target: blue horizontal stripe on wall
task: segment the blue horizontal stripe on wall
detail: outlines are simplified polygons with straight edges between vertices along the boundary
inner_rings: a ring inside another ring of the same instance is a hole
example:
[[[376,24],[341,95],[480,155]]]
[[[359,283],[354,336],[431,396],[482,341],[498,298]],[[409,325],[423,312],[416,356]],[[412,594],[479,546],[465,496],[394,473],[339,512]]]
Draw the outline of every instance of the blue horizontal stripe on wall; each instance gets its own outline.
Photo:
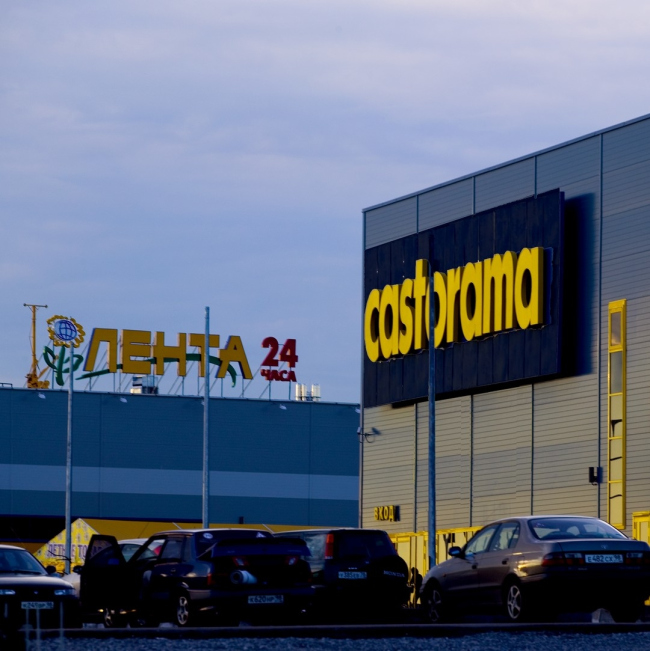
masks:
[[[210,471],[210,496],[334,500],[358,501],[358,477],[353,476],[248,472]],[[192,470],[166,470],[119,468],[73,467],[73,492],[78,493],[88,492],[163,495],[202,495],[202,472]],[[21,464],[0,464],[0,490],[21,491],[65,491],[65,467]]]

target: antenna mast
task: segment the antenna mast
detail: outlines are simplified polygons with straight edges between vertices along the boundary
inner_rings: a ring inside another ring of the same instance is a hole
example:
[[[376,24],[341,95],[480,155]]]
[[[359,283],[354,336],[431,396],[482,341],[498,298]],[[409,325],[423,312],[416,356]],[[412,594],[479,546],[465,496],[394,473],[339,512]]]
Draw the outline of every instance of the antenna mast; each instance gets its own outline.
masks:
[[[27,387],[30,388],[45,389],[49,387],[49,381],[40,381],[40,374],[38,372],[38,360],[36,354],[36,313],[38,308],[47,308],[47,305],[25,304],[23,306],[30,308],[32,315],[32,332],[31,337],[32,363],[30,371],[26,376],[27,380]]]

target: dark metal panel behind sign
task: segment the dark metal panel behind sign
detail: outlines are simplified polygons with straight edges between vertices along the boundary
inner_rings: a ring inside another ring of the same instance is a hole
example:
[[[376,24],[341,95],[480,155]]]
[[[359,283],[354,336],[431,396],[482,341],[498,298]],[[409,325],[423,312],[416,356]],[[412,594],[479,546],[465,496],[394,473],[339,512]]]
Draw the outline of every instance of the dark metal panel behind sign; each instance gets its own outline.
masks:
[[[562,325],[564,234],[563,195],[558,189],[540,195],[508,204],[369,249],[365,253],[365,299],[373,289],[383,289],[386,284],[402,283],[404,278],[413,278],[416,259],[428,259],[434,271],[443,272],[510,251],[518,253],[524,248],[543,247],[545,251],[544,268],[544,326],[522,330],[512,330],[478,339],[447,345],[436,350],[436,393],[440,398],[466,394],[562,375]],[[364,407],[370,407],[385,404],[427,399],[428,351],[424,350],[388,360],[371,363],[364,350]]]

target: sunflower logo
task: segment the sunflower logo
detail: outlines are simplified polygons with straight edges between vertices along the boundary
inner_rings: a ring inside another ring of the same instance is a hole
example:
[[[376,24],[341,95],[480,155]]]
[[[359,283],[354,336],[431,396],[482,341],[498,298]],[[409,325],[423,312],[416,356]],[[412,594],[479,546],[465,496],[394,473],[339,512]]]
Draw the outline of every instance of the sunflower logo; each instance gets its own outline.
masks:
[[[68,348],[78,348],[84,340],[85,336],[85,332],[82,326],[73,318],[60,315],[55,315],[47,320],[49,337],[52,341],[54,346],[60,346]]]

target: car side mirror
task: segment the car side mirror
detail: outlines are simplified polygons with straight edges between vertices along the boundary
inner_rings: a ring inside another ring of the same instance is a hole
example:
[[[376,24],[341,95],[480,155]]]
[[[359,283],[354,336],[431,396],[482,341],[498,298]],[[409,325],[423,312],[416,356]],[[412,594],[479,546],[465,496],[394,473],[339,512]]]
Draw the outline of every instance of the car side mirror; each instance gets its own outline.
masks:
[[[448,551],[448,555],[451,557],[458,557],[462,556],[462,550],[460,547],[456,546],[451,546]]]
[[[56,567],[52,565],[49,565],[45,568],[48,575],[52,575],[57,573],[57,571]]]
[[[81,574],[82,566],[78,565],[77,565],[72,568],[72,572],[77,574]]]

